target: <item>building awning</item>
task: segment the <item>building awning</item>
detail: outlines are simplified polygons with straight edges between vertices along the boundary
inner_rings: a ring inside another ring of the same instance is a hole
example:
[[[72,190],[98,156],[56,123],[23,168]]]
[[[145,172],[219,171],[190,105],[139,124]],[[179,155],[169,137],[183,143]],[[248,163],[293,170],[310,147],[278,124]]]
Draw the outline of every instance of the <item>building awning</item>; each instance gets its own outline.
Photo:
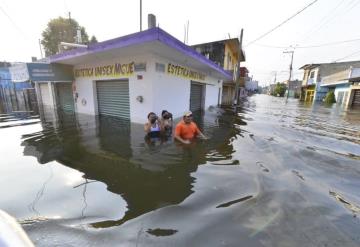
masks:
[[[359,82],[360,81],[360,77],[352,77],[354,78],[350,78],[349,81],[352,82]]]
[[[306,64],[304,65],[298,69],[303,69],[303,70],[316,68],[317,67],[321,65],[319,64]]]
[[[79,48],[63,52],[49,57],[51,63],[55,63],[72,65],[85,64],[92,60],[96,61],[100,59],[113,59],[117,57],[132,56],[140,55],[147,53],[157,54],[161,57],[177,62],[186,66],[208,72],[210,75],[224,80],[232,78],[232,75],[227,72],[219,66],[202,55],[198,53],[192,48],[183,43],[161,29],[156,27],[151,29],[106,41],[93,44],[91,44],[86,48]]]
[[[349,81],[347,80],[345,81],[341,81],[333,83],[322,84],[319,86],[324,87],[330,87],[334,86],[334,87],[338,85],[342,85],[349,84]]]

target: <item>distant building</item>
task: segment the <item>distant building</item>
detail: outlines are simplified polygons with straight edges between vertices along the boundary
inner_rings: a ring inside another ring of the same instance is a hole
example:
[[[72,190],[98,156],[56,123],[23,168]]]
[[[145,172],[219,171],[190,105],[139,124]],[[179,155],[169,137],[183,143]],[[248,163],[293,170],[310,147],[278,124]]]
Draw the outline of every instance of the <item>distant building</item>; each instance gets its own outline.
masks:
[[[286,84],[288,92],[288,97],[295,98],[299,98],[301,93],[301,87],[302,81],[298,80],[290,80],[292,81],[287,80],[282,83]]]
[[[258,81],[254,80],[253,79],[252,77],[248,77],[248,80],[245,81],[245,89],[251,93],[257,92],[258,90]]]
[[[198,52],[217,64],[225,70],[232,74],[236,73],[236,67],[239,61],[241,62],[245,61],[245,55],[244,51],[240,47],[240,41],[236,38],[228,39],[194,45],[192,47]],[[222,93],[222,98],[221,103],[224,105],[229,105],[233,104],[235,99],[244,95],[245,93],[245,81],[244,77],[247,76],[247,72],[248,72],[246,68],[240,68],[240,77],[238,80],[238,85],[236,85],[235,78],[231,80],[226,80],[223,82]]]
[[[320,87],[325,89],[334,91],[336,103],[343,105],[347,107],[349,106],[356,107],[360,106],[360,65],[358,69],[351,66],[348,68],[338,72],[331,74],[327,76],[323,77]]]
[[[329,63],[309,64],[304,65],[300,69],[304,69],[304,74],[302,83],[301,88],[301,94],[300,99],[309,102],[318,101],[322,101],[326,95],[330,88],[336,88],[333,83],[337,83],[337,88],[344,87],[349,87],[350,83],[342,83],[335,81],[342,78],[338,78],[342,72],[340,72],[346,70],[353,66],[355,68],[360,67],[360,61],[350,61],[348,62]],[[332,84],[332,86],[328,88],[327,84]],[[322,80],[325,78],[325,81]],[[340,73],[337,75],[335,74]]]

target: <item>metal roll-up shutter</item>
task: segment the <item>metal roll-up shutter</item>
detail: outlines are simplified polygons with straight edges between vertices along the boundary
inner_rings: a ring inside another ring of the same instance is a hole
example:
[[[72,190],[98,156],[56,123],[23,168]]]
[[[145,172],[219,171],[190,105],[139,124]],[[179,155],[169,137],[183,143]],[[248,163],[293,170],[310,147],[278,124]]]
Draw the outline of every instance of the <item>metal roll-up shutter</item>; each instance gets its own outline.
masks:
[[[128,80],[124,80],[120,81],[100,81],[96,82],[97,93],[98,105],[99,115],[106,115],[119,117],[127,119],[130,119],[130,115],[129,92],[129,84]]]
[[[48,84],[46,83],[40,83],[39,85],[41,96],[42,105],[49,106],[51,105],[51,98]]]
[[[191,82],[190,101],[190,110],[193,111],[197,111],[202,109],[203,101],[203,85],[202,85],[198,83]]]
[[[356,107],[360,107],[360,90],[355,90],[353,98],[352,106]]]
[[[56,84],[58,100],[58,105],[61,109],[65,111],[69,111],[73,112],[74,110],[74,102],[71,83],[58,83]]]

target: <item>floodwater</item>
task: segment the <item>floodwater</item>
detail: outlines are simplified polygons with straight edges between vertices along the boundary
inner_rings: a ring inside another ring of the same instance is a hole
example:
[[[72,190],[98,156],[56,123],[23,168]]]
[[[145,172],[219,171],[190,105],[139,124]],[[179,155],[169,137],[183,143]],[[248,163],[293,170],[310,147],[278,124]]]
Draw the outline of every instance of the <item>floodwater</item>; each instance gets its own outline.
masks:
[[[293,99],[287,100],[264,95],[255,95],[247,100],[237,109],[222,109],[214,108],[194,118],[210,139],[196,142],[190,145],[181,145],[171,140],[144,140],[143,126],[112,118],[71,115],[47,111],[39,116],[23,113],[1,114],[0,119],[0,175],[0,208],[17,218],[36,246],[360,246],[360,110],[343,110],[341,106],[307,105]]]

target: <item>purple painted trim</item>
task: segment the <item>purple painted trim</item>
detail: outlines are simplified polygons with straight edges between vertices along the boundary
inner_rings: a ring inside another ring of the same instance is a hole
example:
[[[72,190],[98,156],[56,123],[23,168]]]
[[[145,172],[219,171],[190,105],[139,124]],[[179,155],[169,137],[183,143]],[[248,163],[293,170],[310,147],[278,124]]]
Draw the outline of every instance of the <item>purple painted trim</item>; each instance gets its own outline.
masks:
[[[51,63],[60,62],[64,60],[104,51],[113,49],[118,48],[122,48],[138,44],[140,44],[157,40],[170,47],[175,49],[184,54],[198,61],[207,65],[211,68],[215,70],[226,77],[226,78],[231,79],[232,75],[213,62],[197,52],[192,48],[183,43],[172,36],[166,32],[159,28],[153,28],[144,31],[101,42],[94,44],[88,46],[88,48],[79,48],[71,50],[58,54],[49,57]]]

